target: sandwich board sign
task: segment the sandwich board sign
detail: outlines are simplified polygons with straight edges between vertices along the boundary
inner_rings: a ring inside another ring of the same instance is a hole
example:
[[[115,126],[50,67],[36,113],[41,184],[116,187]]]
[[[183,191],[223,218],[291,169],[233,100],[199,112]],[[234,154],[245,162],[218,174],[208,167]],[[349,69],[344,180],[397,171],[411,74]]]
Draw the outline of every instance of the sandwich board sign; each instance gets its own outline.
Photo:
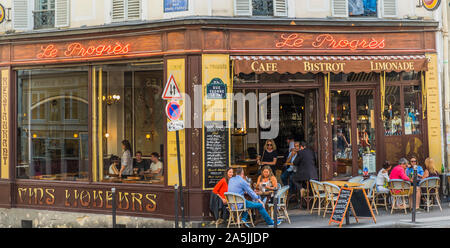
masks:
[[[182,99],[182,96],[178,86],[173,75],[171,74],[167,82],[163,91],[162,99],[166,100],[181,99]]]

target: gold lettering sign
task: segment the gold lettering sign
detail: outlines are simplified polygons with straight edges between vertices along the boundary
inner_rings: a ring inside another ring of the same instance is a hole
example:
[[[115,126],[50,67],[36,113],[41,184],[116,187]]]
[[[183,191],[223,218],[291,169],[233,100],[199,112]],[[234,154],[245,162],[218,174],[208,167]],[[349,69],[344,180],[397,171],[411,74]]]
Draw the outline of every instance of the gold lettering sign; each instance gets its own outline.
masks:
[[[92,190],[65,189],[63,194],[65,207],[82,208],[108,209],[112,208],[112,191]],[[157,208],[157,195],[149,193],[145,194],[133,192],[129,192],[117,191],[117,207],[122,210],[130,211],[137,212],[135,211],[144,212],[154,212]],[[52,188],[32,187],[18,187],[17,192],[18,197],[17,198],[19,204],[35,205],[41,205],[54,206],[56,201],[56,190]]]
[[[325,72],[323,71],[332,72],[343,72],[346,63],[342,62],[304,62],[304,71],[307,72]]]
[[[1,179],[9,179],[9,97],[8,93],[9,81],[9,70],[1,70],[1,95],[2,99],[1,104]]]
[[[251,67],[254,72],[276,72],[277,70],[277,63],[261,63],[258,61],[254,61],[253,63],[252,61]]]
[[[414,69],[414,62],[375,62],[371,61],[371,71],[392,71],[390,70],[399,71],[413,71]]]

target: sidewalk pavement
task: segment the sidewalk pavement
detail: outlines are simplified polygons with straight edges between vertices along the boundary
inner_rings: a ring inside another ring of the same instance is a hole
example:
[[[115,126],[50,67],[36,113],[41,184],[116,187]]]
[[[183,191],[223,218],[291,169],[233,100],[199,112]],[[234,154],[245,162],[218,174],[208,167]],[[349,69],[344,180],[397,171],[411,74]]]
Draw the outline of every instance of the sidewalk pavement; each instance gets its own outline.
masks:
[[[437,206],[430,208],[429,213],[425,210],[419,210],[416,214],[415,223],[412,222],[412,215],[410,211],[405,214],[404,210],[395,210],[392,214],[383,207],[378,207],[378,216],[374,209],[374,212],[376,223],[370,218],[359,218],[359,224],[354,217],[350,216],[350,224],[346,226],[345,219],[341,228],[450,228],[450,204],[445,198],[441,201],[442,213]],[[323,210],[319,217],[316,210],[311,215],[309,210],[299,209],[291,209],[287,211],[291,220],[291,224],[285,221],[277,228],[338,228],[338,224],[333,223],[329,225],[330,213],[323,217]],[[255,228],[268,228],[264,221],[259,221]],[[219,227],[226,227],[226,222]]]

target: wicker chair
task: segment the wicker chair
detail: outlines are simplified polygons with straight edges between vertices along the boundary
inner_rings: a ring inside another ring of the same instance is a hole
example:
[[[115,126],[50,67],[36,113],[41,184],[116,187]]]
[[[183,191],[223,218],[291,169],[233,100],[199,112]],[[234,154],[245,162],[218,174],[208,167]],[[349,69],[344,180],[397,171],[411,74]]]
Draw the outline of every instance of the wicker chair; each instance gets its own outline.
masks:
[[[313,202],[312,204],[310,214],[311,212],[311,215],[314,210],[318,210],[318,215],[320,215],[321,209],[323,203],[326,199],[326,193],[324,192],[324,188],[323,184],[315,180],[310,180],[311,187],[313,194]],[[316,202],[317,202],[317,206],[316,208],[314,207]]]
[[[387,212],[388,210],[388,205],[387,200],[389,196],[389,192],[380,192],[378,191],[376,186],[375,185],[374,201],[374,205],[377,206],[384,206],[386,210]],[[378,201],[383,200],[381,203]],[[382,199],[379,198],[382,197]]]
[[[339,187],[333,184],[325,182],[321,183],[323,184],[325,191],[326,198],[325,205],[324,213],[323,217],[325,217],[328,209],[328,207],[331,203],[331,211],[333,211],[340,189]]]
[[[248,223],[252,225],[254,228],[254,224],[252,218],[251,209],[246,208],[246,202],[244,197],[238,194],[228,192],[224,193],[228,203],[229,217],[227,228],[231,225],[235,225],[239,227],[242,225],[240,224]],[[249,216],[249,221],[243,222],[242,219],[242,214],[244,213],[247,212]],[[241,208],[239,208],[239,204],[243,204]]]
[[[291,223],[290,220],[287,210],[287,197],[288,193],[289,185],[285,186],[284,186],[278,190],[273,199],[277,201],[277,215],[279,219],[284,219],[288,220],[289,224]],[[270,215],[273,220],[274,212],[274,203],[270,203],[267,205],[269,209],[271,214]]]
[[[362,182],[363,184],[361,187],[365,189],[366,191],[367,196],[369,200],[371,207],[375,208],[377,214],[378,216],[378,211],[375,202],[375,194],[376,182],[374,178],[370,178]]]
[[[406,204],[408,198],[409,200],[409,196],[411,191],[411,184],[409,181],[405,181],[401,179],[390,179],[388,183],[388,187],[390,191],[392,198],[392,200],[391,215],[394,209],[404,209],[405,213],[407,213],[407,209]],[[396,206],[396,202],[400,200],[402,200],[403,204],[403,208],[397,208]]]
[[[438,177],[430,177],[424,179],[419,182],[419,186],[422,191],[422,197],[426,203],[422,206],[425,206],[427,208],[427,212],[429,212],[429,208],[433,206],[439,206],[441,212],[442,210],[440,203],[439,196],[440,178]],[[433,203],[436,201],[437,205]]]

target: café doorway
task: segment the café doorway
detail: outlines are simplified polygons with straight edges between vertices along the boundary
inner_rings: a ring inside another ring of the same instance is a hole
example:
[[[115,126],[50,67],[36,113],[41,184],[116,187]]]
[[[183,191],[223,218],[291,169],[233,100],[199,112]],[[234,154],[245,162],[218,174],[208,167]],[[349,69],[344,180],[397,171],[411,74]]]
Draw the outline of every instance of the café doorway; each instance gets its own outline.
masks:
[[[267,127],[262,120],[264,117],[269,121],[278,124],[277,131],[269,138],[275,141],[278,156],[276,174],[279,178],[283,169],[283,164],[289,149],[289,145],[286,141],[288,137],[292,137],[296,141],[305,141],[312,150],[316,153],[317,161],[319,156],[318,133],[318,89],[307,89],[297,88],[280,90],[270,89],[248,89],[244,90],[238,89],[234,90],[235,95],[241,93],[249,99],[252,92],[256,97],[256,101],[247,100],[245,104],[239,104],[238,101],[234,101],[235,115],[235,125],[233,129],[231,139],[232,165],[243,165],[252,181],[256,180],[257,176],[257,170],[256,159],[257,155],[263,154],[264,146],[267,139],[267,135],[273,126]],[[278,95],[277,106],[278,114],[274,115],[272,103],[275,94]],[[237,117],[239,105],[245,113],[245,118],[241,119]],[[251,126],[252,118],[256,118],[258,121],[256,128]],[[255,103],[257,106],[250,106]]]

